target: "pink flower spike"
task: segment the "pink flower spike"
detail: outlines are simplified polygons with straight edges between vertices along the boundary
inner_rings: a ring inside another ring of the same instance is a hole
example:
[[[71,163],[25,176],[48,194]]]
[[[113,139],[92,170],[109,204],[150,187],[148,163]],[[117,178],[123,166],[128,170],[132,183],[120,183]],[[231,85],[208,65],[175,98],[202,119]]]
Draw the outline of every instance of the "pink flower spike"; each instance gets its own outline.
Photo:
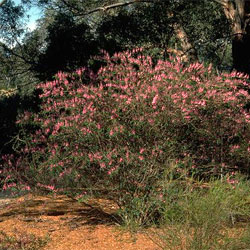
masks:
[[[158,93],[157,95],[155,95],[154,99],[153,97],[152,105],[156,105],[158,98]]]

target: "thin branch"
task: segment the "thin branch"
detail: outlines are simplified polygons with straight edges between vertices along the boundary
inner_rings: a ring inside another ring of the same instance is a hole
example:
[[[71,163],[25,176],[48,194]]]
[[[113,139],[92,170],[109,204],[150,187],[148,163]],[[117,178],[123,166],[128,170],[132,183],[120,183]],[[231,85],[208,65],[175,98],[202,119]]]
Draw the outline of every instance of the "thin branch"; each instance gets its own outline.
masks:
[[[21,59],[26,63],[31,65],[35,65],[36,63],[33,61],[26,59],[24,55],[21,55],[15,52],[13,52],[15,51],[11,49],[6,46],[5,44],[1,43],[0,42],[0,47],[1,47],[5,50],[7,51],[14,56],[16,56],[16,57]]]
[[[6,0],[2,0],[0,3],[0,8],[6,1]]]
[[[86,15],[99,11],[107,11],[107,10],[123,6],[127,6],[135,3],[144,3],[142,2],[146,3],[153,2],[155,1],[143,0],[132,0],[134,1],[129,1],[122,3],[117,3],[102,7],[99,7],[95,9],[91,10],[85,14],[88,14]]]
[[[153,3],[158,1],[156,0],[132,0],[130,1],[122,2],[109,5],[101,7],[98,7],[94,9],[88,11],[84,13],[79,14],[79,16],[83,16],[91,14],[97,12],[102,11],[106,12],[105,11],[116,8],[121,7],[122,7],[137,3]],[[71,6],[64,0],[61,1],[70,8],[74,9],[76,11],[80,12],[75,6],[75,8]]]

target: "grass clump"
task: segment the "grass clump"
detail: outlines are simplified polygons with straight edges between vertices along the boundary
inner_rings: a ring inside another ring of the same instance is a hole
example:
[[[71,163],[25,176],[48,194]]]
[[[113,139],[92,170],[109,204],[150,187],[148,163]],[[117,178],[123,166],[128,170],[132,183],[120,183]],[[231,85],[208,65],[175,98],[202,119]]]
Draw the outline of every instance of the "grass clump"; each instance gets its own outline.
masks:
[[[185,188],[179,188],[178,183],[168,190],[168,195],[166,198],[165,207],[163,211],[164,214],[159,227],[154,231],[152,239],[161,249],[205,250],[216,249],[247,249],[249,243],[250,203],[250,193],[249,195],[250,185],[248,180],[241,179],[234,187],[225,180],[213,180],[208,183],[201,182],[197,185],[186,186]],[[236,229],[238,229],[235,235],[232,232]]]

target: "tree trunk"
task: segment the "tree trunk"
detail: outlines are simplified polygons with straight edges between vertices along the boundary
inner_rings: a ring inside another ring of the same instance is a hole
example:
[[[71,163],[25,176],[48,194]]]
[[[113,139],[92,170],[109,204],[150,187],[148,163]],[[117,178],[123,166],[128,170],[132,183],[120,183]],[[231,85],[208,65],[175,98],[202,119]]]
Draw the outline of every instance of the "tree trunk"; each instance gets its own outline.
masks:
[[[234,35],[232,41],[232,49],[233,65],[233,69],[238,70],[236,71],[242,72],[248,74],[250,74],[250,43],[249,34],[241,34],[239,35]]]
[[[250,2],[246,0],[216,0],[221,3],[225,14],[228,20],[230,21],[232,30],[232,49],[233,65],[233,69],[243,73],[250,74],[250,29],[249,24],[250,18],[249,20],[250,14]]]
[[[182,24],[178,18],[176,18],[174,13],[173,12],[168,10],[167,13],[168,17],[170,18],[174,18],[174,22],[172,23],[172,27],[177,39],[179,40],[181,47],[181,49],[180,50],[171,48],[167,48],[167,53],[169,54],[173,54],[177,56],[184,62],[191,62],[198,61],[198,55],[193,45],[190,41],[186,32],[182,25]]]
[[[188,38],[188,36],[181,24],[177,23],[176,22],[173,26],[176,36],[179,40],[182,48],[183,54],[182,52],[181,58],[184,62],[191,61],[191,62],[198,61],[198,58],[196,50],[190,42]]]

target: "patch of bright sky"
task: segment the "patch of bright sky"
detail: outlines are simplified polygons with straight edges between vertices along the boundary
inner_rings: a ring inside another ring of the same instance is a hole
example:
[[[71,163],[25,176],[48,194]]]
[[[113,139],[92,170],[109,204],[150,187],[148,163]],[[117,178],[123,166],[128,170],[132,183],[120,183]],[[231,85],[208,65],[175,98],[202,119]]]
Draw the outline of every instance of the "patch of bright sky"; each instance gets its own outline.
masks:
[[[40,9],[36,7],[32,7],[32,9],[31,7],[27,13],[28,17],[29,15],[29,19],[27,25],[27,26],[30,30],[31,31],[35,29],[37,24],[36,22],[40,17],[41,19],[42,13],[41,9]],[[16,5],[20,4],[21,0],[14,0],[14,2]]]

